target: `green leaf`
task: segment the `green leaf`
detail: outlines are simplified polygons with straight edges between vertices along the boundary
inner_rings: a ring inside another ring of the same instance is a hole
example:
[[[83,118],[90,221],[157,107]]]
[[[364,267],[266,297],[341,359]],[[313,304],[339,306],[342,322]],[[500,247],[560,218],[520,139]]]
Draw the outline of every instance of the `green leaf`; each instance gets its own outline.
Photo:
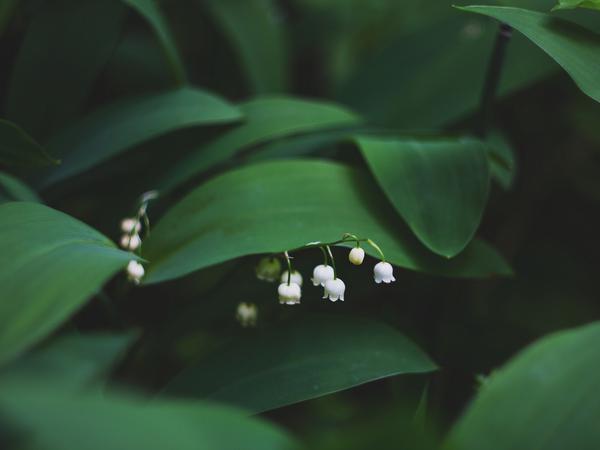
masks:
[[[475,110],[479,105],[481,92],[485,76],[486,63],[493,48],[497,25],[486,20],[482,17],[452,14],[452,16],[435,22],[409,34],[401,34],[381,50],[371,52],[356,71],[338,89],[337,98],[365,116],[372,123],[398,128],[419,130],[437,128],[456,121]],[[515,32],[508,47],[498,93],[503,96],[551,74],[559,70],[552,60],[524,37]]]
[[[252,100],[240,105],[241,110],[246,118],[245,122],[218,137],[207,145],[185,158],[168,172],[161,184],[165,188],[170,188],[188,180],[195,175],[227,160],[240,151],[288,135],[307,133],[352,125],[360,123],[360,118],[345,108],[330,103],[304,100],[287,97],[266,97]]]
[[[6,111],[9,118],[40,139],[59,129],[80,112],[102,68],[110,57],[119,38],[126,10],[118,0],[58,0],[44,2],[38,7],[17,56],[9,85]]]
[[[600,358],[600,323],[596,322],[586,326],[553,334],[542,339],[525,349],[498,371],[493,373],[451,433],[448,448],[466,450],[484,448],[490,450],[502,449],[527,450],[533,449],[558,450],[563,449],[594,450],[600,446],[600,436],[597,425],[600,414],[600,404],[598,397],[600,382],[596,366]]]
[[[571,77],[582,91],[596,101],[600,101],[600,79],[598,75],[600,71],[600,35],[569,21],[563,20],[544,13],[509,7],[475,6],[460,7],[459,9],[492,17],[511,26],[522,33],[555,60]]]
[[[181,85],[186,83],[186,77],[185,68],[180,56],[174,39],[166,21],[155,0],[122,0],[128,5],[139,13],[149,23],[162,47],[176,83]]]
[[[42,205],[33,203],[4,203],[0,207],[0,284],[2,291],[0,298],[0,363],[13,358],[51,332],[69,317],[113,275],[136,256],[116,249],[113,243],[95,230],[67,215]]]
[[[193,127],[228,123],[240,120],[242,116],[238,108],[211,94],[197,89],[183,88],[176,90],[129,99],[103,108],[93,113],[51,139],[48,144],[48,148],[63,159],[62,165],[49,173],[42,182],[42,186],[48,186],[64,179],[78,174],[126,150],[172,131]]]
[[[201,2],[209,11],[238,55],[253,92],[258,94],[280,92],[286,91],[286,56],[282,26],[277,23],[275,7],[271,0],[246,0],[242,2],[235,0],[206,0]]]
[[[41,203],[41,201],[37,194],[26,185],[18,179],[7,173],[0,170],[0,203],[3,203],[11,201],[23,201]]]
[[[365,174],[337,163],[314,160],[285,160],[257,164],[228,172],[198,187],[167,212],[144,245],[144,257],[151,261],[145,282],[152,283],[176,278],[202,268],[245,255],[278,252],[299,247],[314,241],[331,242],[339,239],[346,231],[373,239],[380,245],[391,263],[412,269],[455,276],[482,276],[511,273],[504,262],[491,250],[480,243],[475,243],[459,256],[449,261],[428,251],[419,244],[387,202],[383,195]]]
[[[46,380],[51,379],[62,386],[72,388],[84,387],[104,376],[110,371],[132,343],[135,336],[135,333],[117,334],[96,333],[83,335],[75,334],[60,337],[37,351],[23,355],[7,367],[5,372],[0,375],[16,378],[41,376]]]
[[[80,393],[76,394],[49,383],[35,383],[25,380],[17,380],[0,386],[0,404],[2,428],[12,431],[19,443],[19,447],[34,450],[60,450],[71,449],[94,450],[122,449],[133,450],[163,450],[167,449],[188,450],[208,449],[229,450],[249,449],[272,450],[287,450],[293,447],[293,439],[279,429],[262,420],[246,417],[243,412],[225,407],[197,402],[181,402],[151,401],[121,394],[109,393],[102,395]]]
[[[600,10],[600,0],[560,0],[552,9],[552,11],[564,9],[584,8]]]
[[[397,331],[387,325],[363,319],[339,316],[315,316],[280,325],[253,338],[243,337],[195,366],[185,369],[168,384],[165,393],[222,402],[242,407],[253,413],[258,413],[346,389],[375,380],[401,374],[430,372],[436,369],[435,365],[418,347]]]
[[[487,199],[489,188],[489,169],[485,143],[471,139],[409,139],[405,138],[358,136],[357,141],[371,170],[390,201],[424,245],[436,253],[446,257],[453,257],[462,251],[473,237],[479,225]]]
[[[12,166],[40,166],[59,163],[49,155],[42,146],[15,124],[5,120],[0,119],[0,163]]]

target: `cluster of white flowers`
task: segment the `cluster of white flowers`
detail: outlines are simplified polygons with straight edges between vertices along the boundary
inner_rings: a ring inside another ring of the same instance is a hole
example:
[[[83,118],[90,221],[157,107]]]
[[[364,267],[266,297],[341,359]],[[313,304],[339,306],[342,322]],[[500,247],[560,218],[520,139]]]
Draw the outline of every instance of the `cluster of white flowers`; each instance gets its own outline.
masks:
[[[127,250],[131,251],[135,251],[139,249],[141,245],[142,241],[139,233],[142,227],[141,222],[136,218],[126,218],[121,221],[120,226],[121,231],[124,233],[121,238],[120,243],[121,247]]]
[[[319,265],[314,268],[311,280],[314,286],[320,286],[324,288],[323,298],[335,302],[339,300],[344,301],[346,286],[343,280],[337,276],[334,260],[329,245],[356,241],[356,246],[350,250],[348,257],[351,264],[360,265],[364,262],[365,252],[359,243],[365,241],[374,248],[380,255],[382,260],[375,265],[373,271],[374,280],[377,284],[382,283],[390,283],[395,281],[392,265],[386,261],[380,248],[371,239],[361,239],[351,234],[345,234],[341,240],[328,245],[320,242],[311,242],[305,247],[321,247],[325,258],[324,264]],[[292,270],[291,258],[286,251],[284,255],[289,269],[281,274],[278,293],[280,304],[295,305],[301,302],[303,276],[296,270]],[[281,263],[274,257],[262,258],[256,270],[257,276],[260,280],[273,281],[279,274],[281,270]],[[328,264],[330,260],[332,265]]]
[[[145,229],[146,237],[149,233],[149,220],[147,214],[148,203],[159,196],[157,191],[150,191],[145,193],[140,197],[138,210],[135,217],[127,217],[120,221],[120,230],[123,233],[120,240],[120,245],[123,249],[138,253],[141,250],[142,240],[140,233],[142,229],[142,218],[145,223]],[[126,271],[129,280],[138,285],[145,274],[145,270],[142,264],[135,260],[131,260],[128,264]]]

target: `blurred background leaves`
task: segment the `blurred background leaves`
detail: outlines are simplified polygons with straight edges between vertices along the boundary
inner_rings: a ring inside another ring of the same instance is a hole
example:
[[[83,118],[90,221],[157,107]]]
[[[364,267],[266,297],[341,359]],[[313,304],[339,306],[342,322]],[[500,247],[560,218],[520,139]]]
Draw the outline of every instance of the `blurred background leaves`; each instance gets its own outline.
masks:
[[[446,2],[330,0],[143,0],[6,0],[0,4],[0,202],[23,200],[31,203],[0,205],[0,312],[3,366],[0,370],[0,445],[17,448],[27,431],[32,448],[241,448],[286,448],[297,440],[311,448],[436,448],[447,433],[458,448],[528,448],[540,444],[541,428],[561,435],[552,445],[596,449],[595,324],[545,338],[503,366],[516,352],[547,333],[598,319],[599,142],[598,69],[600,13],[583,8],[552,12],[552,0],[494,1],[461,12]],[[275,285],[256,280],[257,253],[281,251],[319,239],[338,239],[343,232],[365,233],[377,240],[397,268],[395,285],[374,287],[370,255],[361,269],[347,263],[347,248],[332,249],[348,287],[345,303],[325,303],[307,278],[321,257],[316,250],[294,253],[294,264],[305,276],[303,304],[290,309],[278,305]],[[162,196],[148,207],[153,230],[141,253],[148,261],[148,284],[133,290],[117,272],[133,257],[114,248],[120,219],[133,213],[140,193],[160,186]],[[471,139],[498,24],[486,14],[514,26],[503,68],[489,136]],[[191,373],[188,383],[205,398],[207,386],[229,381],[228,394],[213,397],[260,411],[276,408],[256,418],[195,399],[173,401],[158,393],[180,374]],[[278,385],[260,370],[294,358],[291,348],[314,356],[327,349],[336,358],[321,357],[321,368],[291,367]],[[240,301],[258,305],[258,329],[242,328],[233,317]],[[352,334],[339,324],[372,322],[379,331]],[[439,371],[424,363],[411,375],[404,373],[416,354],[420,362],[434,360]],[[329,389],[314,389],[310,377],[322,376]],[[315,315],[337,318],[303,327]],[[562,422],[568,403],[576,412]]]

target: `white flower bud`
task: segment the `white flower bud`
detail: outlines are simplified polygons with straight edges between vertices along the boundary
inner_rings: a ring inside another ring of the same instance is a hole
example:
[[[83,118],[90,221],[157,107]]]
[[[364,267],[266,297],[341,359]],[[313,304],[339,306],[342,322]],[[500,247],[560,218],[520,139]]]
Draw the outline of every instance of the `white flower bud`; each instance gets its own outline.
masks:
[[[324,289],[324,293],[323,298],[328,298],[334,302],[338,300],[344,301],[345,284],[341,279],[337,278],[329,280],[325,283]]]
[[[129,234],[133,232],[138,233],[141,229],[141,224],[137,219],[133,218],[126,218],[121,221],[120,226],[121,230],[125,233]]]
[[[236,312],[236,318],[240,324],[244,327],[251,327],[256,326],[257,318],[258,314],[258,310],[256,304],[242,302],[238,304]]]
[[[127,273],[129,280],[133,281],[135,284],[139,284],[140,280],[144,276],[145,272],[143,265],[135,260],[133,260],[128,263],[127,268]]]
[[[292,283],[288,284],[287,283],[283,283],[279,285],[278,290],[279,300],[281,304],[294,305],[300,303],[301,294],[301,290],[300,286],[296,283]]]
[[[263,257],[259,262],[255,269],[257,278],[264,281],[273,282],[277,281],[281,272],[281,263],[278,258],[270,257]]]
[[[374,266],[374,279],[377,284],[382,282],[386,283],[390,283],[397,280],[393,277],[393,269],[392,265],[387,262],[381,261]]]
[[[303,278],[299,271],[295,270],[293,270],[290,276],[290,282],[298,284],[300,286],[302,286],[303,282]],[[288,272],[287,270],[282,273],[281,278],[281,283],[287,283],[288,281]]]
[[[319,265],[314,268],[312,281],[314,286],[319,286],[317,285],[325,286],[325,284],[328,280],[332,280],[334,277],[334,271],[332,267],[328,265]]]
[[[357,265],[361,265],[364,259],[365,255],[365,253],[363,249],[359,247],[356,247],[352,248],[349,254],[349,260],[352,264]]]
[[[139,248],[141,244],[141,239],[139,235],[138,234],[130,235],[126,234],[122,236],[120,243],[121,247],[128,250],[133,251]]]

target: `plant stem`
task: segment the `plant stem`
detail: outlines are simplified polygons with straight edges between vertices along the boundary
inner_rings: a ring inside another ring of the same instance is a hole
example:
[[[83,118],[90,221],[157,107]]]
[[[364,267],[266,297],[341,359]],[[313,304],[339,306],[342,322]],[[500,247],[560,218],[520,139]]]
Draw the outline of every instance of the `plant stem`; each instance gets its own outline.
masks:
[[[500,23],[490,62],[487,71],[481,96],[479,116],[475,129],[475,134],[481,138],[485,138],[488,132],[493,110],[494,102],[499,83],[507,45],[512,35],[512,29],[508,24]]]
[[[291,276],[292,270],[291,261],[289,255],[287,251],[284,252],[284,256],[285,256],[288,268],[287,284],[289,287],[291,280]]]
[[[329,245],[327,245],[326,248],[328,253],[331,260],[334,273],[334,279],[337,279],[337,271],[335,263],[334,258]]]

